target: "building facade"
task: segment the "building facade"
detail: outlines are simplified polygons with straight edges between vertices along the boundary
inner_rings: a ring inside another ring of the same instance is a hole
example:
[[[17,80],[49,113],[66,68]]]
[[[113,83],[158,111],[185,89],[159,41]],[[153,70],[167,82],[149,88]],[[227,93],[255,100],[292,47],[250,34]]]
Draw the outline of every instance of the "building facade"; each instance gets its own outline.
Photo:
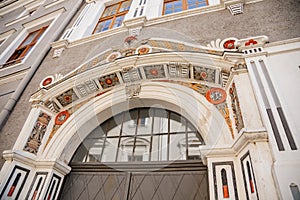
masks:
[[[299,199],[300,176],[297,170],[300,166],[299,154],[300,107],[298,102],[300,81],[299,76],[300,36],[300,6],[298,1],[248,0],[111,0],[99,1],[48,0],[44,1],[1,1],[1,56],[1,127],[0,142],[3,155],[0,177],[0,199],[7,199]]]

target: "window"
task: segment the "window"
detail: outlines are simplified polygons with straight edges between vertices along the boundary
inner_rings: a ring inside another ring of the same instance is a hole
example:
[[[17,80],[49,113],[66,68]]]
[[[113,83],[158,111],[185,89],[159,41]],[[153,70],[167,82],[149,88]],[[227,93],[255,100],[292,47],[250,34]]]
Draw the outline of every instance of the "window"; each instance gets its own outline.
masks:
[[[201,7],[208,5],[208,4],[207,0],[164,0],[164,5],[163,14],[165,15],[178,12],[185,10]]]
[[[96,33],[101,32],[121,26],[123,22],[125,16],[128,12],[130,8],[131,0],[126,0],[106,7],[104,11],[95,28],[93,33]]]
[[[37,42],[45,31],[47,27],[43,27],[35,31],[29,33],[27,37],[25,38],[21,44],[14,52],[6,62],[4,65],[4,66],[8,66],[16,63],[20,63],[25,56],[31,51],[33,47]]]
[[[202,137],[196,129],[187,119],[176,113],[164,109],[154,108],[136,108],[119,114],[109,119],[100,125],[87,136],[79,147],[74,156],[71,162],[129,162],[148,161],[193,160],[201,160],[199,147],[204,144]],[[131,125],[134,120],[134,126]],[[145,122],[144,126],[141,125]]]

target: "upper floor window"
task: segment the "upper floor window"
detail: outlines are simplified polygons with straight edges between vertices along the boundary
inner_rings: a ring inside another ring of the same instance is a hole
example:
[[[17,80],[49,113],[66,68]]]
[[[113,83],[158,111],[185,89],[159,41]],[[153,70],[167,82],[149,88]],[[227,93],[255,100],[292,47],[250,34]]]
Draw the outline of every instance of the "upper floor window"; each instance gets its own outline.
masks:
[[[115,28],[121,26],[123,22],[125,16],[128,12],[130,8],[131,2],[131,0],[124,0],[126,1],[121,1],[117,3],[106,7],[95,28],[93,33],[96,33],[105,31],[109,29]]]
[[[31,50],[38,41],[42,35],[45,31],[47,27],[43,27],[39,29],[29,33],[27,37],[23,40],[20,46],[16,48],[16,49],[14,52],[7,61],[6,60],[5,66],[11,65],[16,63],[20,63]]]
[[[191,9],[199,7],[202,7],[208,5],[208,4],[207,0],[164,0],[164,6],[163,13],[164,15],[179,12],[185,10]]]

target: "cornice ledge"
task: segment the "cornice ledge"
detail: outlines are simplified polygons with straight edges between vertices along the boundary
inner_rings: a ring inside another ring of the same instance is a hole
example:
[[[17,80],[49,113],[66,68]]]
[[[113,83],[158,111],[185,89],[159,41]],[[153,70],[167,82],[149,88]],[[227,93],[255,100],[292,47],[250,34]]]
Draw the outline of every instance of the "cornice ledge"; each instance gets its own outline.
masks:
[[[54,49],[61,48],[68,48],[70,43],[67,39],[62,40],[56,41],[51,43],[51,47]]]
[[[36,167],[37,169],[41,168],[45,169],[52,169],[62,174],[62,175],[66,175],[67,174],[71,171],[71,167],[66,164],[63,162],[59,160],[51,160],[53,161],[45,160],[38,160],[36,163]]]
[[[231,147],[229,146],[219,147],[212,149],[211,146],[206,146],[200,147],[200,150],[202,157],[203,162],[205,163],[207,162],[207,158],[224,157],[234,157],[248,144],[256,142],[267,142],[268,140],[268,135],[266,131],[250,132],[246,132],[244,131],[239,138],[235,141]]]
[[[233,148],[235,152],[238,153],[248,144],[250,143],[261,142],[267,142],[268,140],[268,135],[266,131],[251,132],[247,132],[246,131],[242,132],[241,136],[236,140],[232,146],[232,150]]]
[[[64,175],[68,174],[71,170],[71,167],[59,160],[36,160],[36,156],[30,153],[18,150],[7,150],[3,152],[3,157],[6,161],[10,161],[10,162],[14,161],[19,162],[31,167],[39,169],[39,168],[48,169],[52,169]]]
[[[126,28],[130,29],[133,28],[139,27],[143,27],[147,20],[148,19],[144,16],[140,17],[139,17],[131,19],[126,20],[123,22]]]
[[[11,161],[9,162],[16,161],[25,164],[32,167],[35,167],[35,162],[36,156],[33,154],[26,152],[18,150],[7,150],[3,152],[3,158],[7,161]]]

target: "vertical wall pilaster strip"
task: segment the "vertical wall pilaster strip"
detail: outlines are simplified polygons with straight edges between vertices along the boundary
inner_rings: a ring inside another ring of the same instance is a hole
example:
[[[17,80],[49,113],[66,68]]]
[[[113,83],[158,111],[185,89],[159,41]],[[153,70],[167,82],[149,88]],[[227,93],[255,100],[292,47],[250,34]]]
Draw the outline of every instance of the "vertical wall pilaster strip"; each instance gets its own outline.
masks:
[[[267,82],[269,88],[272,96],[274,100],[279,116],[281,121],[284,128],[285,133],[287,137],[290,147],[293,150],[297,150],[297,146],[296,145],[291,131],[287,121],[281,105],[277,94],[275,90],[274,86],[271,80],[270,76],[268,72],[265,64],[263,60],[259,60],[260,65]]]
[[[272,128],[273,132],[279,151],[283,151],[285,150],[284,147],[277,125],[275,121],[273,113],[271,109],[269,101],[267,98],[266,92],[259,75],[258,72],[257,67],[254,61],[251,61],[251,66],[255,77],[258,85],[259,86],[261,95],[264,103],[269,120]]]

